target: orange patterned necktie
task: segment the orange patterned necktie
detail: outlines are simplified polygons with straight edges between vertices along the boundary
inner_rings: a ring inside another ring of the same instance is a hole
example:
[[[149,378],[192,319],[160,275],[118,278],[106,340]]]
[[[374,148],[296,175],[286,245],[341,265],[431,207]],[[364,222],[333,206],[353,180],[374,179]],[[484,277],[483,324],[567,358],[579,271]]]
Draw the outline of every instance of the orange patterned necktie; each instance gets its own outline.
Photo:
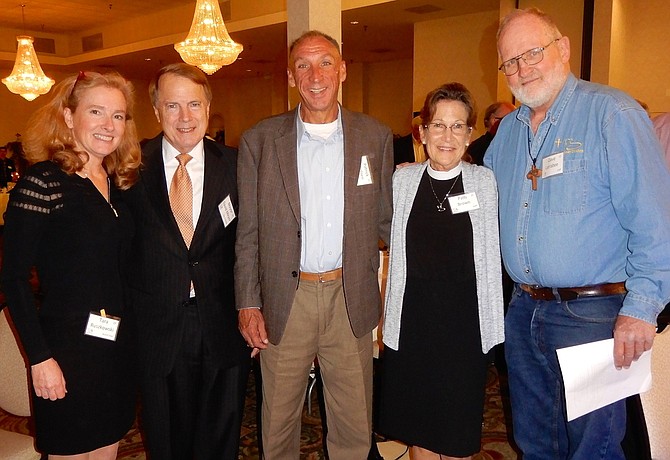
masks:
[[[192,159],[192,156],[183,153],[175,156],[179,163],[172,180],[169,191],[169,197],[170,205],[186,246],[190,247],[194,232],[193,219],[193,192],[191,180],[185,165]]]

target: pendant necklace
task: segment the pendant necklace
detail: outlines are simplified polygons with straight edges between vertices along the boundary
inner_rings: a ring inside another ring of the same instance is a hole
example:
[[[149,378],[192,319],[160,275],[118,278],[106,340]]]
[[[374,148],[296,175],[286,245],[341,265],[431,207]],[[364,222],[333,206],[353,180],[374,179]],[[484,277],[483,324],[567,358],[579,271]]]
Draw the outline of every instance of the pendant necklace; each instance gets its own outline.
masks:
[[[528,155],[531,160],[532,164],[531,168],[525,177],[531,181],[532,185],[532,190],[535,191],[537,190],[537,186],[538,178],[541,178],[542,174],[542,169],[537,168],[536,163],[539,156],[542,148],[545,141],[548,136],[548,132],[542,140],[538,152],[535,157],[532,156],[531,151],[531,147],[532,141],[529,126],[528,131]]]
[[[115,216],[116,217],[118,218],[119,216],[117,211],[113,205],[111,201],[111,187],[110,178],[108,177],[107,176],[108,194],[107,200],[109,205]]]
[[[455,179],[453,183],[444,198],[440,201],[435,191],[432,183],[432,179],[430,175],[428,175],[429,179],[430,186],[433,194],[435,198],[438,203],[436,207],[438,212],[443,212],[447,210],[443,205],[449,196],[450,193],[453,189],[459,178],[461,175],[460,173]]]

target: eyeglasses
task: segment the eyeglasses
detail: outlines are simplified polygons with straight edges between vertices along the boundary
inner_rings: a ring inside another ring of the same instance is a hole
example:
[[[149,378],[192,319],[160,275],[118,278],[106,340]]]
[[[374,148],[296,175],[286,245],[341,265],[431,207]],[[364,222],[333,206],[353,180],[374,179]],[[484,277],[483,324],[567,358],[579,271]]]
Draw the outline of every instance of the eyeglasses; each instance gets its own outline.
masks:
[[[427,129],[430,134],[438,136],[444,134],[447,129],[451,129],[451,132],[456,136],[463,136],[470,133],[473,128],[463,123],[456,122],[451,125],[447,125],[443,123],[439,122],[432,122],[425,125],[424,124],[424,128]]]
[[[539,63],[543,60],[543,51],[554,43],[561,39],[563,37],[560,37],[553,40],[548,44],[544,46],[531,49],[502,63],[498,69],[503,72],[507,76],[511,76],[515,74],[519,71],[519,61],[522,60],[529,66],[535,65]]]

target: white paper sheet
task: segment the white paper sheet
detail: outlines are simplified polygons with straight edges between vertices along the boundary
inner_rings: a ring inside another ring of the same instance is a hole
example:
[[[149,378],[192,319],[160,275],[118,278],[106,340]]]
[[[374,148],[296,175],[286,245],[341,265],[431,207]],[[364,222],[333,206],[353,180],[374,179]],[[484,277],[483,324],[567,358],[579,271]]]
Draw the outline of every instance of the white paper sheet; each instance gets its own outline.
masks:
[[[613,339],[599,341],[565,348],[557,350],[558,358],[563,376],[568,422],[588,413],[629,396],[647,391],[651,388],[651,351],[646,352],[627,369],[617,370],[614,365],[613,354]]]

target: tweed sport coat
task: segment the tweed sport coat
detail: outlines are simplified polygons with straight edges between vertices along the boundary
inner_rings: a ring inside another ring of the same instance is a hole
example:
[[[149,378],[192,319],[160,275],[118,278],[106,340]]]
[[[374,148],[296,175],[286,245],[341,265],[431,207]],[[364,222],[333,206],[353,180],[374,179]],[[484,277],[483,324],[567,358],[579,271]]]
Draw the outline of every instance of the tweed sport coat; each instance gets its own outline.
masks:
[[[255,306],[262,308],[269,340],[276,345],[281,340],[295,295],[299,280],[301,248],[300,202],[297,161],[297,109],[264,120],[244,133],[240,141],[238,160],[238,186],[240,205],[236,250],[235,281],[237,309]],[[392,211],[393,144],[390,129],[370,116],[340,108],[344,141],[344,199],[343,282],[346,306],[353,332],[358,338],[371,331],[379,322],[381,311],[381,300],[378,283],[379,240],[388,241]],[[363,155],[368,157],[373,184],[357,185]]]

